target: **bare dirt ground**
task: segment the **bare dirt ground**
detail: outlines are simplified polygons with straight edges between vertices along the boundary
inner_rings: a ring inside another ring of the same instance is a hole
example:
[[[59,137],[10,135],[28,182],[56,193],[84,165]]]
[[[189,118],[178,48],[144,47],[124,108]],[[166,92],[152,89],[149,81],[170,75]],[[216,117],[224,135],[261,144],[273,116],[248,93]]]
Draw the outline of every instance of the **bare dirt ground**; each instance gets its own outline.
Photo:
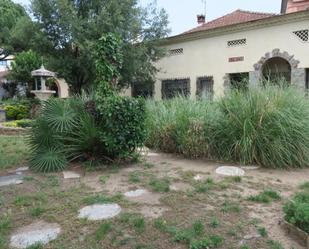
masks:
[[[298,191],[298,186],[309,180],[309,169],[287,171],[283,170],[253,169],[244,168],[245,176],[240,178],[224,177],[220,176],[215,173],[216,168],[220,166],[238,166],[219,162],[210,162],[202,160],[188,160],[178,156],[153,152],[144,153],[141,162],[124,166],[116,166],[88,171],[78,165],[70,168],[82,176],[78,179],[63,179],[62,173],[44,175],[26,171],[23,184],[0,188],[0,217],[9,217],[10,223],[9,227],[4,233],[4,238],[0,237],[0,249],[8,247],[10,234],[22,227],[41,220],[51,223],[58,223],[61,227],[61,235],[43,248],[63,249],[74,248],[79,249],[118,248],[148,249],[191,248],[184,234],[196,223],[203,223],[203,233],[193,239],[198,240],[202,237],[219,236],[221,242],[211,248],[236,249],[307,249],[298,239],[289,237],[279,223],[283,218],[282,207],[289,197]],[[89,204],[107,202],[118,203],[122,208],[121,215],[107,221],[92,222],[76,218],[79,209]],[[260,194],[265,189],[270,189],[280,194],[282,200],[274,200],[269,203],[259,203],[247,200],[248,196]],[[132,198],[124,197],[125,192],[143,188],[147,194]],[[99,226],[107,222],[111,228],[103,233]],[[8,170],[0,173],[2,175],[8,173]],[[199,180],[193,179],[199,174]],[[194,248],[208,248],[199,246]],[[266,233],[260,231],[265,229]]]

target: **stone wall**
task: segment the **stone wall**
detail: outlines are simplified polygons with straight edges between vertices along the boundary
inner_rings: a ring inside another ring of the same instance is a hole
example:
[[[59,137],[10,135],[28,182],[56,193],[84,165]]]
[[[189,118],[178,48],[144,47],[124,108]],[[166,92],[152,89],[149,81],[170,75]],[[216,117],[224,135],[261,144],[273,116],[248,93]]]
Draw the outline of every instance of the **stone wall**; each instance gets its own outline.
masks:
[[[0,127],[0,135],[13,136],[26,135],[28,131],[28,129],[20,128],[14,128],[4,127]]]

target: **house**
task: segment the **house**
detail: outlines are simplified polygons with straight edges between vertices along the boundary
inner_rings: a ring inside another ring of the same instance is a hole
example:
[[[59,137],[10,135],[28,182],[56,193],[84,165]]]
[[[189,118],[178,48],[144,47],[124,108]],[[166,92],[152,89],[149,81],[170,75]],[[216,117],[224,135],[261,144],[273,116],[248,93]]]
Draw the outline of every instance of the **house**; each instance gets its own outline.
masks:
[[[0,101],[2,98],[7,96],[7,92],[3,86],[4,86],[4,84],[8,83],[7,77],[10,69],[11,69],[11,63],[13,62],[14,58],[14,56],[8,56],[1,60],[0,61]]]
[[[156,99],[169,98],[181,93],[193,98],[204,94],[212,98],[216,96],[222,96],[227,89],[241,87],[248,82],[252,86],[260,84],[261,80],[269,80],[280,79],[296,85],[302,89],[309,89],[309,0],[282,0],[282,14],[276,14],[262,13],[238,10],[209,22],[205,22],[205,15],[198,16],[198,27],[162,41],[162,46],[167,50],[167,55],[155,64],[159,69],[154,86],[147,89],[141,88],[137,85],[133,86],[131,91],[133,96],[142,95],[152,96]]]

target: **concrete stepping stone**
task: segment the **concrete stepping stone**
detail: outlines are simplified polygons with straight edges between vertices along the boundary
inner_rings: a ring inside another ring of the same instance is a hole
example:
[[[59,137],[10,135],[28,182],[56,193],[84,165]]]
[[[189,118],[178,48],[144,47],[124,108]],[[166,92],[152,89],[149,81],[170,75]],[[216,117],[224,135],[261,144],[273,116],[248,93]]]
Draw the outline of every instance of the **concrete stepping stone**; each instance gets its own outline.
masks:
[[[243,176],[245,175],[245,171],[242,169],[238,167],[230,166],[223,166],[218,168],[217,167],[216,172],[217,174],[225,176]]]
[[[95,221],[96,220],[103,220],[112,218],[118,215],[121,211],[121,207],[117,204],[94,204],[96,205],[87,206],[83,208],[79,211],[79,215],[78,218],[86,218],[86,219]]]
[[[73,171],[63,171],[63,175],[64,179],[78,179],[80,178],[80,174],[77,173]]]
[[[124,197],[131,198],[139,197],[148,193],[148,191],[144,189],[138,189],[137,190],[126,192],[124,195],[126,196]]]
[[[16,185],[24,183],[23,182],[23,177],[20,175],[14,174],[16,175],[0,176],[0,187],[12,185]]]
[[[60,233],[61,229],[59,225],[55,223],[51,224],[47,223],[43,221],[38,221],[40,222],[37,222],[22,228],[16,231],[16,233],[11,236],[10,242],[10,246],[13,248],[18,248],[23,249],[35,244],[39,243],[45,245],[49,243],[51,241],[56,239]]]

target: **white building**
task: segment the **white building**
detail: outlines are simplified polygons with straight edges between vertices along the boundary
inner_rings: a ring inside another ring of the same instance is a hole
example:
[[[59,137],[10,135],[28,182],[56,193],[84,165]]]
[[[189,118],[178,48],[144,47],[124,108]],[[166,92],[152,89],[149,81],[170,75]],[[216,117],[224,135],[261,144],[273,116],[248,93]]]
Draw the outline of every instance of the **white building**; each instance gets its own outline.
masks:
[[[168,51],[168,55],[159,61],[156,65],[159,69],[153,89],[148,89],[155,99],[168,98],[180,93],[185,94],[193,98],[204,93],[213,96],[222,96],[226,90],[248,81],[253,85],[258,85],[261,79],[271,80],[279,77],[304,89],[309,87],[309,0],[282,0],[282,14],[269,14],[237,10],[220,18],[206,23],[204,16],[198,16],[199,26],[182,34],[168,38],[162,41],[162,46]],[[132,90],[132,95],[145,94],[145,90],[135,86]]]

